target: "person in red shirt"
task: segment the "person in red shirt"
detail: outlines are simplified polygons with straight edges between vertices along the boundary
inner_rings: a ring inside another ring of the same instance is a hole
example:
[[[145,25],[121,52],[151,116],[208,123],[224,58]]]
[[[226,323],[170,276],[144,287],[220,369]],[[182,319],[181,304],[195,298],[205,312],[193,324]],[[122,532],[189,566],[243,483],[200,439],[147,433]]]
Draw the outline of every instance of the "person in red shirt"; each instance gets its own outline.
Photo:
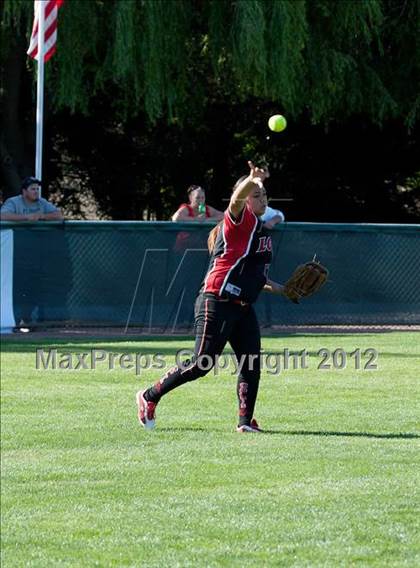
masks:
[[[177,211],[172,215],[172,221],[185,222],[198,222],[208,220],[215,220],[220,221],[223,217],[223,212],[220,211],[210,206],[205,203],[205,191],[199,185],[191,185],[187,191],[189,199],[189,203],[185,203],[181,204]]]
[[[206,375],[215,364],[216,359],[223,351],[228,341],[241,365],[238,376],[237,389],[239,412],[237,432],[262,432],[253,416],[259,385],[261,361],[261,347],[260,330],[253,304],[263,289],[274,294],[282,295],[283,285],[268,279],[268,273],[272,257],[272,238],[260,219],[267,206],[267,195],[262,181],[269,175],[266,169],[256,167],[249,161],[250,173],[237,181],[222,222],[213,229],[209,237],[210,263],[195,304],[195,340],[194,357],[170,369],[161,379],[148,389],[138,392],[136,396],[139,423],[147,429],[155,427],[155,409],[161,398],[175,388]]]

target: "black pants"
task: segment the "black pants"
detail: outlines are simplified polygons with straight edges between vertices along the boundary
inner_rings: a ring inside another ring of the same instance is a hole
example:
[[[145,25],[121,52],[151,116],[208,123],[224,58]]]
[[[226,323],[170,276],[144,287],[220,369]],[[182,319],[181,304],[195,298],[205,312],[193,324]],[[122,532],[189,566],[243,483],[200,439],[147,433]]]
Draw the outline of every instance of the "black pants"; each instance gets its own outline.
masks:
[[[254,408],[257,395],[260,376],[260,352],[261,346],[260,331],[254,308],[250,305],[245,306],[229,301],[221,300],[210,294],[200,294],[196,300],[195,309],[195,325],[196,333],[194,355],[191,360],[171,369],[152,387],[145,392],[145,399],[157,403],[162,396],[185,383],[196,379],[207,374],[215,364],[215,358],[221,354],[227,342],[229,342],[236,356],[239,368],[237,391],[239,406],[239,425],[249,424],[253,416]]]

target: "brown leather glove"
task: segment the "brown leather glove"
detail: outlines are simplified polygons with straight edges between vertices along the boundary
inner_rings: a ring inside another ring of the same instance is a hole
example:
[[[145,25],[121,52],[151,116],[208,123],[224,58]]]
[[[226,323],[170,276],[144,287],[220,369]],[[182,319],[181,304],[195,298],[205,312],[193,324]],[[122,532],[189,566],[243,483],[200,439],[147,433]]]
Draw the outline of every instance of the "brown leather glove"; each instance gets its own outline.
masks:
[[[291,276],[287,281],[284,286],[283,294],[290,300],[295,303],[299,303],[299,299],[307,297],[315,293],[324,285],[328,278],[329,271],[317,261],[313,260],[297,267]]]

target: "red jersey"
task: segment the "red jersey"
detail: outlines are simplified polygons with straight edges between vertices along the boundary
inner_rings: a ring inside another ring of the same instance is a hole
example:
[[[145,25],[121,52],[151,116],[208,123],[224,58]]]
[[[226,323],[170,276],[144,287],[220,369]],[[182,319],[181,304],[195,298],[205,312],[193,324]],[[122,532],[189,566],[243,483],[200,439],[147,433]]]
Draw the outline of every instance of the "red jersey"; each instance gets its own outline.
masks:
[[[269,269],[272,258],[272,240],[267,230],[263,227],[263,223],[253,212],[248,205],[246,205],[239,220],[234,220],[228,209],[225,211],[222,225],[216,240],[208,271],[203,284],[202,292],[212,293],[221,297],[238,299],[250,303],[255,302],[261,290],[266,283]]]
[[[194,215],[194,211],[191,205],[190,204],[184,203],[179,206],[178,211],[183,208],[186,207],[188,211],[188,216],[191,217],[196,217],[196,215]],[[206,218],[210,218],[211,216],[209,208],[206,204],[205,207],[205,214]]]
[[[175,246],[175,251],[179,253],[183,252],[189,248],[202,248],[204,244],[202,236],[197,233],[186,231],[180,231],[177,236]],[[190,204],[185,203],[180,205],[178,211],[184,207],[186,207],[188,211],[188,216],[194,218],[194,211]],[[211,216],[210,211],[208,206],[206,205],[205,215],[207,219]]]

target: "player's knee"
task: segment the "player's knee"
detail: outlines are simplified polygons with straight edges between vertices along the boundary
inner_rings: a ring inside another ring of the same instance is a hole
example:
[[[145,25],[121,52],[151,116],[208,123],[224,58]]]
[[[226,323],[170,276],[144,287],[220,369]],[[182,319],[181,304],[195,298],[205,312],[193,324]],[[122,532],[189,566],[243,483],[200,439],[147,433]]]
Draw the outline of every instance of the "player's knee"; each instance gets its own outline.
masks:
[[[184,369],[183,374],[188,381],[192,381],[204,376],[207,375],[214,366],[214,358],[208,355],[202,355],[197,358],[195,358],[184,363]]]
[[[205,354],[198,356],[196,363],[197,369],[197,371],[195,372],[199,373],[199,377],[204,376],[208,374],[214,366],[215,364],[214,356],[213,358],[212,356]]]

